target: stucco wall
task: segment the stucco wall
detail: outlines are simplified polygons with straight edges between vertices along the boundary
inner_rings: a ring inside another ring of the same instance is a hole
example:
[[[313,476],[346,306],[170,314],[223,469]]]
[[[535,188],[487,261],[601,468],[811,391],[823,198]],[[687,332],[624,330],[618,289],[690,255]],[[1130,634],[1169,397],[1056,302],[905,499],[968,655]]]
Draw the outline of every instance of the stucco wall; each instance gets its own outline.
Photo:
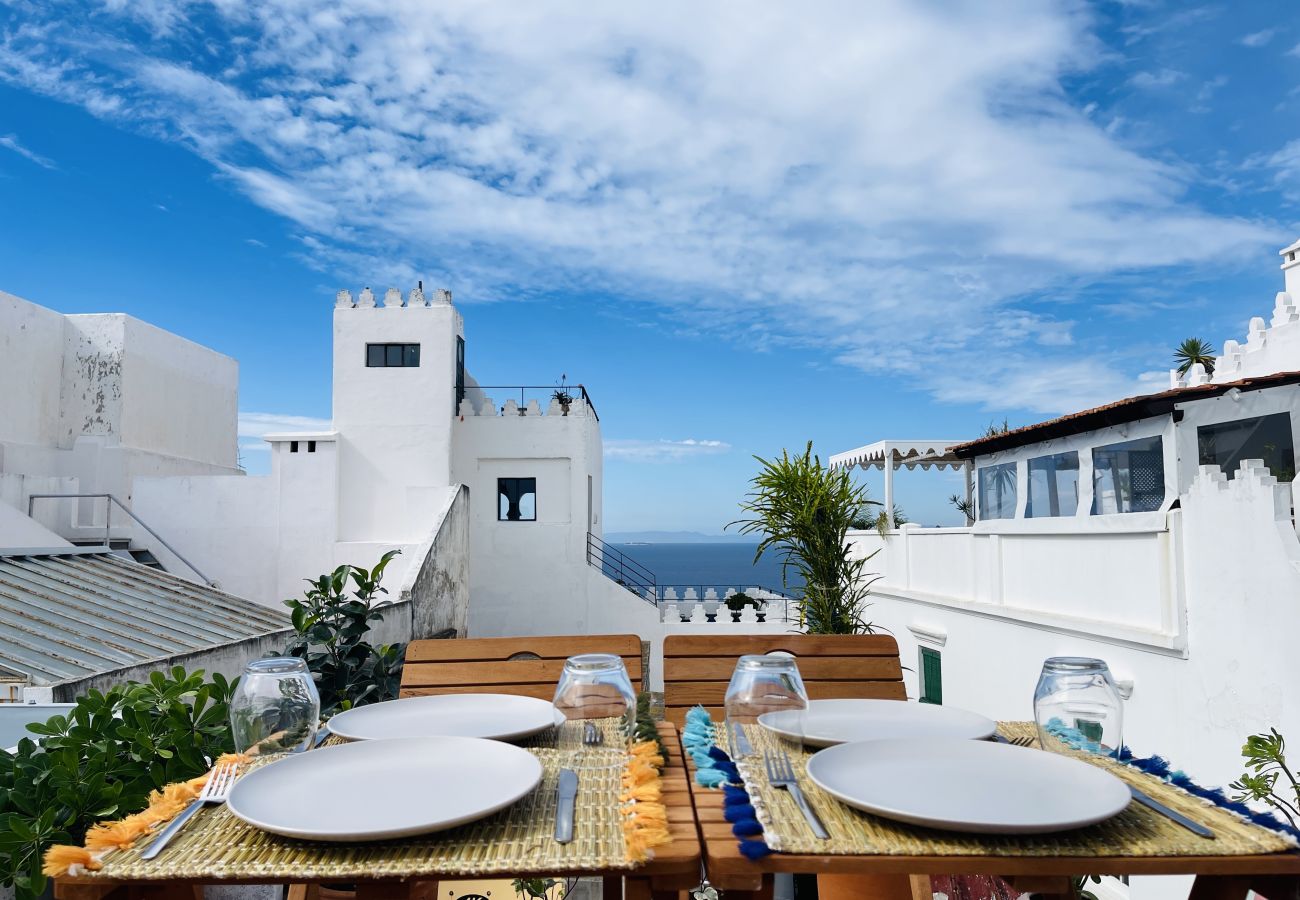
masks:
[[[444,507],[439,513],[437,526],[426,541],[413,551],[413,558],[398,595],[400,599],[411,603],[411,639],[427,639],[451,631],[458,637],[467,637],[470,600],[469,491],[464,485],[450,488],[446,491]]]
[[[30,303],[7,293],[0,292],[0,377],[6,388],[0,392],[0,440],[19,443],[51,445],[57,440],[63,357],[63,317],[57,313]]]
[[[238,363],[233,359],[134,318],[124,317],[120,439],[123,445],[147,450],[161,455],[231,468],[237,466]],[[84,317],[69,316],[72,323]]]
[[[343,541],[378,541],[416,543],[423,538],[441,495],[410,488],[441,488],[450,485],[450,447],[454,397],[455,344],[460,328],[459,316],[449,303],[418,308],[345,306],[334,309],[333,346],[333,426],[339,433],[339,539]],[[409,368],[367,368],[366,345],[373,343],[419,343],[420,366]]]

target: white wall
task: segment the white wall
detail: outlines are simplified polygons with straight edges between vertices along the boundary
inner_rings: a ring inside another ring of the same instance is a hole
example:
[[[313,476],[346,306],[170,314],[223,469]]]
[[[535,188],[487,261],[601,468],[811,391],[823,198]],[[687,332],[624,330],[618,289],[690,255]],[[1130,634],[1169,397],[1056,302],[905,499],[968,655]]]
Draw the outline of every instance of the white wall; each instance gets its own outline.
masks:
[[[5,388],[0,393],[0,441],[52,446],[57,441],[63,345],[63,316],[0,291],[0,371]]]
[[[233,359],[134,318],[123,316],[122,404],[120,434],[121,444],[170,457],[233,469],[237,465],[238,363]],[[70,324],[88,317],[69,316]]]
[[[1179,561],[1176,577],[1185,598],[1185,649],[1135,641],[1123,631],[1132,617],[1128,604],[1151,604],[1152,589],[1127,591],[1122,582],[1130,576],[1141,582],[1143,565],[1086,536],[1069,540],[1078,546],[1071,562],[1035,553],[1045,566],[1036,575],[1040,604],[1074,616],[1086,608],[1072,605],[1094,598],[1095,620],[1032,619],[1015,611],[935,597],[927,599],[892,587],[888,579],[877,584],[867,617],[891,630],[899,641],[904,663],[916,669],[917,647],[922,644],[942,650],[945,704],[970,708],[1000,719],[1031,719],[1033,690],[1043,659],[1053,655],[1086,655],[1107,659],[1117,678],[1134,682],[1132,696],[1125,706],[1125,738],[1138,754],[1161,753],[1206,785],[1225,785],[1241,773],[1240,747],[1245,737],[1274,726],[1291,735],[1300,735],[1300,705],[1291,689],[1300,679],[1300,660],[1292,647],[1300,618],[1300,547],[1290,513],[1293,500],[1290,485],[1279,485],[1257,465],[1229,481],[1217,469],[1203,468],[1171,522],[1168,549]],[[905,673],[910,696],[918,694],[915,671]],[[855,547],[873,546],[868,535],[854,535]],[[943,561],[934,557],[926,566],[941,569]]]
[[[7,294],[0,294],[0,383],[23,388],[0,394],[0,475],[9,480],[3,501],[25,513],[29,494],[49,492],[53,483],[59,492],[112,493],[129,505],[134,477],[236,473],[237,364],[232,359],[122,314],[64,316]],[[34,511],[39,521],[56,524],[63,537],[102,540],[105,503],[99,501],[64,502],[40,501]],[[122,516],[114,538],[128,533]]]
[[[424,489],[450,486],[451,429],[454,409],[455,345],[462,328],[459,315],[449,303],[405,307],[364,305],[375,301],[367,288],[355,306],[341,298],[334,311],[333,350],[333,426],[339,433],[339,527],[341,540],[419,541],[442,494]],[[413,368],[367,368],[366,345],[372,343],[417,343],[421,346],[420,366]]]
[[[0,549],[10,550],[17,549],[45,549],[71,545],[56,534],[7,504],[0,502]]]
[[[566,417],[554,401],[543,411],[537,403],[525,407],[523,416],[512,400],[500,408],[481,396],[477,405],[468,397],[454,423],[452,476],[469,487],[470,517],[470,636],[484,636],[634,633],[652,643],[650,684],[662,685],[659,656],[664,631],[656,606],[626,590],[587,563],[588,477],[592,493],[591,526],[596,533],[601,526],[601,442],[598,418],[576,397]],[[498,521],[498,477],[537,477],[537,521]]]

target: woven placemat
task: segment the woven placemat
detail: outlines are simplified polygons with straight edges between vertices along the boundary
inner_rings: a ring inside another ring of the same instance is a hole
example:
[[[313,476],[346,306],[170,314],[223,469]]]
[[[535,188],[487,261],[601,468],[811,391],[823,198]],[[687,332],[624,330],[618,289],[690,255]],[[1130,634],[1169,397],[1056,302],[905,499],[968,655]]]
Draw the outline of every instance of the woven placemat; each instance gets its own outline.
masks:
[[[529,742],[528,749],[543,763],[544,775],[539,787],[512,806],[485,819],[447,831],[401,840],[366,843],[334,843],[299,841],[263,832],[234,817],[224,805],[203,810],[155,860],[140,860],[139,848],[110,851],[101,858],[102,868],[84,877],[137,881],[159,880],[260,879],[270,882],[292,880],[339,880],[457,875],[505,875],[634,868],[625,841],[621,808],[622,774],[629,755],[621,749],[580,747],[555,750],[550,744],[567,748],[576,742],[547,734]],[[567,766],[580,772],[573,842],[564,845],[553,840],[558,772]],[[253,768],[275,760],[253,762]]]
[[[894,821],[850,808],[821,789],[806,776],[806,762],[811,755],[756,725],[743,726],[757,754],[737,761],[770,849],[787,853],[955,856],[987,855],[1113,857],[1236,855],[1270,854],[1295,848],[1290,838],[1244,821],[1236,815],[1117,762],[1074,751],[1066,751],[1102,767],[1170,807],[1211,828],[1216,834],[1214,841],[1199,837],[1135,801],[1118,815],[1102,823],[1076,830],[1037,835],[989,835],[949,832]],[[808,827],[795,802],[785,790],[771,787],[764,770],[761,753],[768,748],[788,751],[803,791],[830,833],[830,840],[817,839]],[[1038,736],[1034,723],[999,723],[999,730],[1005,737]],[[717,728],[719,746],[727,747],[727,728]]]

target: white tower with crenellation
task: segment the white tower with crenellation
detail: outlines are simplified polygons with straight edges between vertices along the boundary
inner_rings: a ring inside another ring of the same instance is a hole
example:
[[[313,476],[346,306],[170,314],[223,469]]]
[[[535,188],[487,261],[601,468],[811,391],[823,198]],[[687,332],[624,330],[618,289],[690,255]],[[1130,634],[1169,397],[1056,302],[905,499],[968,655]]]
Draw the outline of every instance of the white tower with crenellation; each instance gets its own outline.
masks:
[[[451,438],[453,418],[464,383],[463,319],[451,304],[451,292],[439,289],[428,299],[420,286],[410,291],[405,300],[399,290],[389,288],[380,304],[368,286],[355,299],[349,290],[338,292],[333,317],[333,427],[338,433],[339,541],[405,541],[424,532],[451,479]]]

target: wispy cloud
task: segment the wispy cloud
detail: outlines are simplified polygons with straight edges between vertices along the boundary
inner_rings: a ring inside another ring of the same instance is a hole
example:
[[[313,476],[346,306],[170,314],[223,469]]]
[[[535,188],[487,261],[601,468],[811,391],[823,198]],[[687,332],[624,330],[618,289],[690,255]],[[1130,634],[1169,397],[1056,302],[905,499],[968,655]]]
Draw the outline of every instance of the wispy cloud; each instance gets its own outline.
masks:
[[[52,170],[57,169],[57,165],[54,161],[31,150],[22,144],[14,133],[0,136],[0,146],[12,151],[41,167]]]
[[[1277,237],[1268,224],[1207,211],[1188,198],[1192,171],[1108,128],[1118,117],[1090,115],[1072,101],[1068,83],[1107,60],[1084,6],[1035,0],[957,4],[941,12],[909,2],[773,8],[757,19],[745,6],[629,3],[582,8],[547,2],[507,6],[455,0],[435,4],[215,3],[113,0],[92,22],[27,3],[23,27],[0,34],[0,78],[187,146],[253,201],[293,222],[304,257],[339,279],[369,284],[391,272],[449,285],[462,300],[572,291],[656,304],[687,327],[759,347],[814,346],[847,366],[910,375],[913,384],[946,399],[986,402],[986,390],[1046,381],[1072,359],[1073,319],[1046,309],[1024,314],[1026,299],[1068,283],[1163,267],[1210,265],[1269,247]],[[1075,392],[1031,392],[1032,403],[1060,411],[1086,388],[1082,377]],[[1164,68],[1134,78],[1138,87],[1171,86],[1183,74]],[[972,370],[985,377],[947,381],[935,373]],[[1106,398],[1103,378],[1088,400]]]
[[[1158,89],[1173,86],[1188,76],[1183,71],[1167,68],[1153,71],[1141,71],[1131,77],[1130,82],[1134,87],[1145,89]]]
[[[239,449],[248,452],[263,452],[269,450],[269,445],[260,439],[269,434],[303,431],[320,431],[329,430],[332,426],[329,420],[311,417],[273,413],[241,411],[238,416],[238,425]]]
[[[1270,42],[1276,34],[1276,29],[1270,28],[1248,34],[1239,39],[1238,43],[1249,48],[1257,48],[1265,46]]]
[[[604,441],[604,456],[609,459],[654,463],[677,462],[704,455],[713,455],[729,452],[731,444],[717,440],[700,440],[688,438],[681,440],[670,440],[612,439]]]
[[[253,238],[246,238],[245,243],[251,246],[260,248],[264,248],[267,246],[263,241]]]

